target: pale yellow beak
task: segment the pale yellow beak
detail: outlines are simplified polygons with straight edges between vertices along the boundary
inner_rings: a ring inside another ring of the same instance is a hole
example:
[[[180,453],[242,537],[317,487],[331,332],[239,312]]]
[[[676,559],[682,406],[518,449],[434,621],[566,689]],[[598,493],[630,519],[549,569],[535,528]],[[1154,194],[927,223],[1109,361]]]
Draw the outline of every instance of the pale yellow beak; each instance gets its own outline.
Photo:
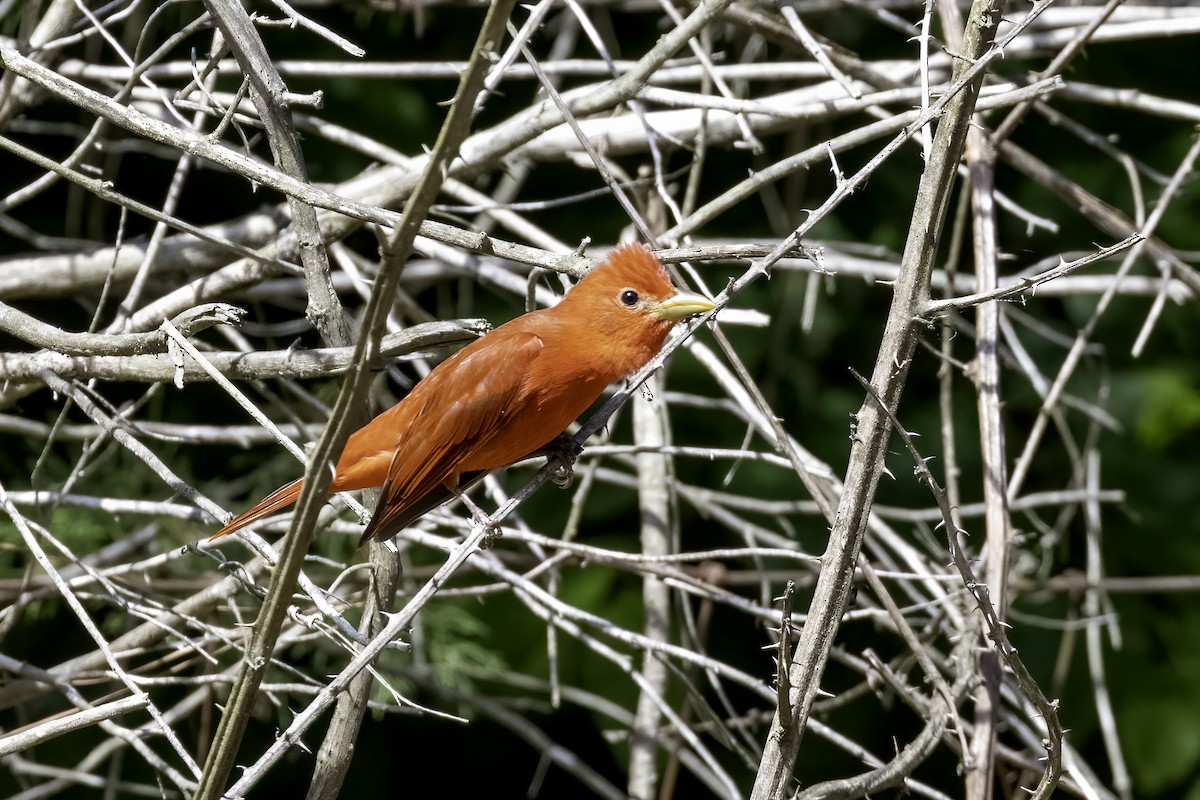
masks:
[[[714,303],[701,295],[683,292],[678,292],[650,309],[650,313],[662,320],[674,323],[695,315],[705,313],[715,308]]]

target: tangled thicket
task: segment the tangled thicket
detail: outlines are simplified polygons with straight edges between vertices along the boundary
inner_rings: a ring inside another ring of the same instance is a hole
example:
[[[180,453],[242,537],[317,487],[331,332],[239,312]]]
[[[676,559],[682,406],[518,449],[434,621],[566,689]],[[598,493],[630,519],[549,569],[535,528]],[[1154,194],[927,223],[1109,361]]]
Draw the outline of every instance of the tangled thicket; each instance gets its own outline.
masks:
[[[1181,6],[875,2],[544,2],[518,7],[489,64],[470,131],[423,220],[386,326],[371,403],[383,409],[446,351],[527,307],[546,304],[619,237],[649,240],[682,283],[719,299],[719,313],[669,343],[671,353],[597,413],[570,492],[531,489],[529,464],[488,479],[475,497],[487,511],[504,508],[501,539],[478,551],[481,530],[458,502],[436,511],[388,544],[355,551],[360,522],[335,500],[294,590],[233,779],[235,796],[272,786],[333,798],[381,767],[349,760],[355,743],[403,730],[386,770],[400,784],[453,795],[479,786],[457,718],[486,722],[519,738],[478,757],[533,794],[623,796],[877,797],[890,786],[924,797],[1050,796],[1129,797],[1132,787],[1104,667],[1116,624],[1102,545],[1107,511],[1127,494],[1106,479],[1106,437],[1139,424],[1125,404],[1110,407],[1109,348],[1169,370],[1172,353],[1155,335],[1200,298],[1186,207],[1200,105],[1124,83],[1073,80],[1076,60],[1152,50],[1200,29],[1200,10]],[[230,3],[1,3],[0,147],[5,151],[0,206],[1,432],[0,495],[5,511],[0,663],[4,794],[27,799],[106,785],[114,796],[191,796],[271,573],[286,517],[235,540],[204,541],[220,520],[291,476],[327,420],[380,264],[378,254],[421,173],[484,12],[478,2],[308,2]],[[403,631],[357,683],[347,666],[395,611]],[[1115,141],[1086,120],[1154,120],[1154,135]],[[1085,710],[1057,705],[1069,675],[1082,678]],[[1062,730],[1088,724],[1098,740],[1084,749]],[[1061,171],[1052,156],[1074,150],[1085,168]]]

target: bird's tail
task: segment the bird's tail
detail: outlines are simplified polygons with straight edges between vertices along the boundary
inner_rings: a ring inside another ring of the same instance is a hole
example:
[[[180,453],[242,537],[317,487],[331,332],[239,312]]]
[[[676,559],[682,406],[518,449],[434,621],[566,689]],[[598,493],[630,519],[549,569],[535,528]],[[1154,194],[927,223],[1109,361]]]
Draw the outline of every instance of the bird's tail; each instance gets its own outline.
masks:
[[[286,484],[273,492],[251,508],[233,519],[210,538],[210,541],[236,531],[292,504],[298,499],[304,480],[300,478]]]

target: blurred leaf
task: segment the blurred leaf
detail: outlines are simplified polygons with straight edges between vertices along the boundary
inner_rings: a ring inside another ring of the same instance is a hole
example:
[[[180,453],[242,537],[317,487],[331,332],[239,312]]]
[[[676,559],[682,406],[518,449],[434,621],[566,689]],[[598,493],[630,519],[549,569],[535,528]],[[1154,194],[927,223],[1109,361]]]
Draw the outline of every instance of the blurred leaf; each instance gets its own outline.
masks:
[[[1200,766],[1200,728],[1197,724],[1196,710],[1200,705],[1200,696],[1193,695],[1189,697],[1165,696],[1147,698],[1119,711],[1122,744],[1127,753],[1130,769],[1140,793],[1155,794],[1176,786]]]
[[[486,641],[492,629],[478,612],[479,605],[473,601],[453,601],[428,605],[422,612],[422,624],[429,658],[437,683],[460,690],[470,690],[472,683],[470,676],[485,676],[502,671],[506,664],[498,651],[488,646]],[[463,602],[470,602],[472,607],[464,607]]]

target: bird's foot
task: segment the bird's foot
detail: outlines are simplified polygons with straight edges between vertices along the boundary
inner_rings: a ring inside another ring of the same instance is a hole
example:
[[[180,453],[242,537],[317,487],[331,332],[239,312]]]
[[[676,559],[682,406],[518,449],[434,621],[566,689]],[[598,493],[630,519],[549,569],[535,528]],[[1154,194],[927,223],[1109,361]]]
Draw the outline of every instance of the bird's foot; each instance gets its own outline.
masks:
[[[573,481],[573,467],[575,461],[584,449],[573,437],[563,432],[544,448],[549,463],[555,464],[555,468],[550,480],[561,488],[565,489],[570,487]]]
[[[490,523],[483,526],[483,536],[479,545],[480,550],[490,550],[503,535],[501,526],[496,523]]]

